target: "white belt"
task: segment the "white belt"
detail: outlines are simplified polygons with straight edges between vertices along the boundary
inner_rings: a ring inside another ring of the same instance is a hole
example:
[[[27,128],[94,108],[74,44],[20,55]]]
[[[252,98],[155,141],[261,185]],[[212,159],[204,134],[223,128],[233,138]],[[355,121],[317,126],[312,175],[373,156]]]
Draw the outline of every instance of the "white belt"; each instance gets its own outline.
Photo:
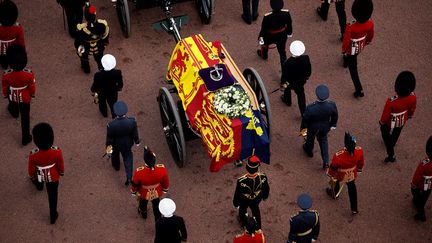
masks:
[[[55,164],[56,163],[46,166],[41,167],[43,166],[37,166],[38,170],[44,170],[52,168]]]
[[[406,113],[407,112],[405,109],[405,111],[397,113],[391,113],[392,116],[400,116]]]
[[[18,87],[14,87],[10,86],[10,90],[13,91],[22,90],[28,87],[26,86]]]
[[[0,44],[8,44],[15,41],[17,39],[15,38],[11,40],[0,40]]]
[[[358,42],[363,40],[367,37],[365,36],[355,39],[351,39],[352,42]]]

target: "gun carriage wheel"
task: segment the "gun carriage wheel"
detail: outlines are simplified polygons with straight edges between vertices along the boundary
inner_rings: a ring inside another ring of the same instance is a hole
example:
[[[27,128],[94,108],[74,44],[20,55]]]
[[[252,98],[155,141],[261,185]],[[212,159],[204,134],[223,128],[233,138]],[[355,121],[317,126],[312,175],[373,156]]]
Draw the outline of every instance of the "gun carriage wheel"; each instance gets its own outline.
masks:
[[[214,0],[195,0],[196,5],[198,10],[198,13],[200,17],[202,22],[205,24],[210,24],[214,5]]]
[[[174,101],[172,96],[170,92],[166,87],[162,87],[159,92],[158,99],[163,129],[169,148],[174,160],[179,167],[184,167],[186,160],[186,147],[184,134],[183,129],[178,110],[177,105]]]
[[[131,31],[130,20],[130,16],[128,4],[128,0],[117,0],[116,5],[116,10],[119,21],[124,37],[127,38],[130,36]]]
[[[263,116],[263,118],[269,139],[270,142],[271,138],[271,132],[272,116],[270,104],[268,94],[265,88],[263,81],[258,73],[254,68],[248,67],[243,71],[243,75],[247,81],[254,92],[256,96],[259,106],[260,111]]]

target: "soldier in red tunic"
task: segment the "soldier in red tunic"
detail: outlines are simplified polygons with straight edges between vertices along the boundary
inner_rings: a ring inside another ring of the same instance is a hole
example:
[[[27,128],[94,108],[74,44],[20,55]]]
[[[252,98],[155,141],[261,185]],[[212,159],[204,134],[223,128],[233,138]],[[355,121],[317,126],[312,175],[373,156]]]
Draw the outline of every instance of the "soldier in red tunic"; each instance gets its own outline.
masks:
[[[328,171],[328,176],[331,178],[329,183],[331,187],[326,190],[329,196],[334,199],[338,198],[342,190],[343,186],[341,183],[345,183],[347,184],[352,214],[354,215],[358,213],[357,200],[357,191],[355,183],[355,179],[357,178],[357,172],[361,172],[363,168],[364,164],[364,158],[363,149],[356,145],[356,138],[348,133],[345,133],[344,144],[345,144],[345,148],[335,153],[334,155]]]
[[[16,5],[11,1],[1,1],[0,4],[0,63],[3,69],[7,69],[9,65],[7,58],[7,48],[13,44],[18,44],[25,48],[24,34],[24,30],[22,26],[16,21],[18,16],[18,9]]]
[[[408,119],[412,118],[416,109],[416,96],[413,92],[415,88],[416,82],[414,74],[409,71],[403,71],[397,77],[394,88],[397,95],[387,99],[381,118],[379,122],[382,137],[386,147],[387,155],[384,161],[387,162],[396,162],[394,148],[401,132],[401,131]]]
[[[426,221],[425,212],[424,208],[427,201],[430,195],[432,186],[432,161],[431,163],[432,155],[432,135],[428,140],[426,144],[426,151],[427,157],[421,161],[417,167],[412,179],[411,186],[411,191],[413,196],[412,200],[417,210],[417,214],[415,215],[415,219],[424,222]]]
[[[28,173],[31,180],[39,191],[42,191],[45,183],[46,185],[48,195],[50,212],[50,220],[51,224],[55,223],[58,217],[57,206],[59,180],[59,176],[64,176],[64,162],[61,149],[53,145],[54,137],[54,133],[52,127],[47,123],[39,123],[34,127],[32,131],[34,138],[34,143],[38,148],[32,150],[29,156],[28,169]]]
[[[10,62],[11,69],[5,71],[2,81],[2,88],[3,96],[9,100],[8,109],[13,118],[17,118],[21,115],[22,145],[26,145],[32,141],[32,137],[30,134],[30,107],[31,99],[34,98],[36,89],[34,74],[30,69],[26,68],[27,60],[27,56],[24,47],[14,44],[8,48],[8,59]]]
[[[255,218],[250,216],[246,216],[244,221],[245,227],[245,231],[241,234],[236,235],[234,238],[233,243],[265,243],[266,241],[263,233],[262,230],[257,228],[257,223]]]
[[[156,221],[162,216],[158,208],[161,196],[168,191],[169,183],[169,179],[168,175],[167,170],[163,164],[156,164],[156,157],[154,153],[146,146],[144,149],[144,159],[145,165],[138,167],[135,172],[133,176],[131,188],[132,193],[139,197],[139,204],[138,211],[145,220],[147,217],[147,204],[151,200],[153,209],[154,216]]]
[[[372,40],[374,35],[374,24],[370,18],[372,14],[373,10],[373,4],[371,0],[355,0],[352,6],[352,14],[356,21],[352,23],[347,25],[344,33],[342,47],[342,51],[344,62],[344,67],[348,67],[355,88],[354,97],[356,98],[364,96],[363,90],[360,79],[358,74],[357,65],[357,57],[361,52],[365,46],[369,44]]]

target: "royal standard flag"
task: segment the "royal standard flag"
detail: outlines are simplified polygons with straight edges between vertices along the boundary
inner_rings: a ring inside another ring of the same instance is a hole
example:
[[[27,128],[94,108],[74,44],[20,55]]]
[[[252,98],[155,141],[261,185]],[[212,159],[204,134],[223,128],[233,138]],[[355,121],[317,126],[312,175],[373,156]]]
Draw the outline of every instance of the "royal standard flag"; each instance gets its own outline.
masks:
[[[211,160],[210,171],[215,172],[220,170],[224,164],[228,163],[241,159],[245,159],[254,154],[260,157],[263,162],[269,163],[270,156],[268,136],[259,110],[249,109],[245,115],[232,119],[223,114],[219,114],[213,107],[214,93],[208,91],[203,79],[199,76],[199,71],[220,64],[226,64],[223,60],[219,58],[218,51],[216,43],[205,41],[201,35],[194,35],[178,42],[174,50],[170,61],[166,78],[172,81],[176,87],[185,112],[189,120],[191,126],[201,137],[203,143]],[[239,72],[237,67],[233,67],[232,65],[226,65],[230,76],[232,71]]]

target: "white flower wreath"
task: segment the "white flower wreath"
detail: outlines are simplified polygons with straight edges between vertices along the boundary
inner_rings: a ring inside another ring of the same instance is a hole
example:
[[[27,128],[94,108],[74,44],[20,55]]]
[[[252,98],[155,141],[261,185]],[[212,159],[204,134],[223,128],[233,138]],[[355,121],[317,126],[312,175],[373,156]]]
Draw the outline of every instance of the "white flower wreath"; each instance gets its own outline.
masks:
[[[241,86],[236,85],[232,85],[218,90],[215,93],[215,97],[213,101],[213,105],[216,111],[221,114],[224,114],[230,118],[236,118],[246,113],[250,106],[250,101],[248,96]]]

